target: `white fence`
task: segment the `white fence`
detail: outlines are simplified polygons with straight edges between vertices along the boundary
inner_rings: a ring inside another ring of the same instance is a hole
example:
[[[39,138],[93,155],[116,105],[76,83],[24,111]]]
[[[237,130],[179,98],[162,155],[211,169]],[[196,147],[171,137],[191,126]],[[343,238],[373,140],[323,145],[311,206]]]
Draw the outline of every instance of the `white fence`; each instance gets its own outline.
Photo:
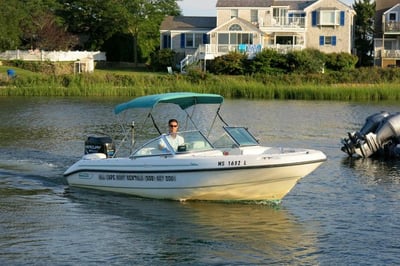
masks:
[[[22,50],[8,50],[0,54],[0,59],[5,60],[13,60],[36,61],[79,61],[91,59],[95,61],[106,61],[106,56],[105,52],[95,51],[51,51],[29,50],[28,51]]]

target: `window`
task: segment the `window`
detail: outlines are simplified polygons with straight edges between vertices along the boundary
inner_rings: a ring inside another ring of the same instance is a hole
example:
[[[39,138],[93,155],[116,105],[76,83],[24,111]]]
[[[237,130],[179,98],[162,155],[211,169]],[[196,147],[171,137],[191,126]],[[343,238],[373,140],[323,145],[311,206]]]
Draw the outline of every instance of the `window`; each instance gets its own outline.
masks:
[[[251,12],[251,23],[258,23],[258,10],[252,9]]]
[[[336,46],[336,36],[320,36],[320,45],[322,46],[326,45],[331,46]]]
[[[229,33],[231,34],[223,33],[219,33],[218,36],[218,43],[219,45],[224,44],[234,45],[241,44],[253,44],[253,37],[252,33],[238,33],[234,32],[236,33]]]
[[[325,36],[325,43],[323,44],[327,45],[331,45],[332,43],[332,36]]]
[[[252,34],[239,34],[238,36],[238,40],[240,44],[252,44]]]
[[[238,17],[238,9],[232,9],[231,12],[231,18],[235,18]]]
[[[239,43],[238,40],[238,38],[237,33],[230,33],[230,43],[235,43],[235,44]]]
[[[201,33],[183,33],[181,36],[181,48],[196,48],[201,44],[203,44],[207,42],[207,39],[205,34]]]
[[[322,25],[336,25],[336,16],[335,11],[320,10],[320,17],[319,24]]]
[[[218,36],[218,44],[229,44],[229,34],[225,33],[219,33]]]
[[[396,14],[397,15],[396,13],[389,13],[389,21],[397,21],[397,19],[395,18],[397,18]]]
[[[273,8],[273,18],[275,21],[274,25],[275,24],[284,25],[287,19],[287,9],[285,8]]]
[[[292,45],[293,43],[293,36],[276,36],[276,44],[287,45]]]
[[[193,36],[194,38],[193,34],[186,34],[186,38],[185,47],[194,47],[194,41]]]
[[[313,11],[312,14],[312,26],[336,26],[341,25],[339,26],[344,26],[345,22],[345,13],[344,11],[336,10],[321,10],[317,11]]]
[[[200,44],[203,44],[203,34],[199,34],[197,33],[193,36],[195,36],[194,39],[195,37],[194,41],[195,39],[195,45],[196,49]]]
[[[242,30],[241,26],[237,24],[234,24],[230,26],[229,31],[241,31]]]
[[[163,35],[162,38],[162,48],[171,48],[171,36],[169,35]]]

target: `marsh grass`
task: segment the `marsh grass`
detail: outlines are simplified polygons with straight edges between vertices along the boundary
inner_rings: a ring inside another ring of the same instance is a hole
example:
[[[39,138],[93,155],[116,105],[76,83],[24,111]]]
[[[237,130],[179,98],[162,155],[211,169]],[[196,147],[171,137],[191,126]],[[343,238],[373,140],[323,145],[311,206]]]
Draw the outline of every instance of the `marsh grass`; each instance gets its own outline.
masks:
[[[363,69],[354,73],[333,73],[329,74],[297,75],[282,74],[276,75],[232,76],[214,75],[197,72],[185,75],[149,72],[145,71],[119,70],[97,70],[93,73],[72,75],[51,75],[38,73],[16,68],[17,77],[11,80],[7,77],[6,72],[9,67],[0,66],[0,96],[125,96],[134,97],[151,94],[168,92],[187,91],[206,93],[216,93],[228,98],[268,99],[328,100],[349,101],[367,101],[400,100],[400,74],[396,72],[382,72],[382,70],[367,70]]]

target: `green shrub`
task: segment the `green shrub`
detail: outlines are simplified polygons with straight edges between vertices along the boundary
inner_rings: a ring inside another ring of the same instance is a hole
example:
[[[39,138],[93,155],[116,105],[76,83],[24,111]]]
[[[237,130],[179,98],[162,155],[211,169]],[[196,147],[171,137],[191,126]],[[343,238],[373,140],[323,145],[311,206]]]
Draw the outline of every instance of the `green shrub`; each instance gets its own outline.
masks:
[[[175,55],[176,55],[175,51],[174,51],[170,49],[161,49],[151,54],[150,59],[150,66],[152,67],[153,71],[166,71],[167,67],[171,66],[172,67],[176,66],[175,65]]]
[[[296,73],[301,73],[305,74],[312,73],[317,73],[321,72],[324,67],[325,61],[325,54],[315,49],[304,49],[306,50],[288,52],[287,59],[289,71]]]
[[[237,52],[231,52],[227,54],[219,57],[216,57],[213,62],[210,63],[210,67],[209,68],[212,73],[217,74],[218,74],[241,75],[246,73],[245,67],[247,59],[247,55]]]
[[[331,70],[338,71],[354,69],[358,59],[357,57],[348,53],[341,52],[343,53],[331,53],[326,55],[327,60],[326,61],[326,67]]]
[[[282,72],[287,69],[287,64],[286,55],[279,53],[275,50],[269,49],[264,49],[264,50],[256,54],[253,60],[249,60],[249,64],[248,71],[250,73],[273,73]]]

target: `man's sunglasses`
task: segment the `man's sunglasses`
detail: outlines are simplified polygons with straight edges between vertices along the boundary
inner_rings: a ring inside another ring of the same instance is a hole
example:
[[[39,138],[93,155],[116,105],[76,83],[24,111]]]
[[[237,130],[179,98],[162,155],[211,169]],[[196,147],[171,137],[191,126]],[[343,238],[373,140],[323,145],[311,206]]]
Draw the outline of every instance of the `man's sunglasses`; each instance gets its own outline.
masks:
[[[169,125],[169,127],[178,127],[178,125]]]

